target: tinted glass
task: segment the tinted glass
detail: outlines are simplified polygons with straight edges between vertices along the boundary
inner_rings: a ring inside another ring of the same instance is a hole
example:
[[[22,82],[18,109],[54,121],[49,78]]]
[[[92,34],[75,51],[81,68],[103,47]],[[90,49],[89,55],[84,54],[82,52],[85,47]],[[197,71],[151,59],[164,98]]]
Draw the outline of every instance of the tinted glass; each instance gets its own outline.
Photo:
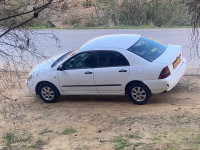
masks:
[[[98,67],[110,67],[125,66],[129,66],[129,62],[127,60],[122,54],[118,52],[108,51],[99,51],[97,54],[98,63]]]
[[[141,37],[139,41],[135,44],[129,48],[128,47],[128,51],[130,51],[134,53],[151,62],[152,61],[153,61],[157,58],[166,50],[167,47],[168,46],[162,43],[145,37]]]
[[[92,68],[96,67],[96,62],[97,62],[95,53],[93,52],[85,52],[87,53],[83,53],[76,55],[69,60],[65,63],[63,64],[63,68],[64,70],[75,69],[79,69]]]

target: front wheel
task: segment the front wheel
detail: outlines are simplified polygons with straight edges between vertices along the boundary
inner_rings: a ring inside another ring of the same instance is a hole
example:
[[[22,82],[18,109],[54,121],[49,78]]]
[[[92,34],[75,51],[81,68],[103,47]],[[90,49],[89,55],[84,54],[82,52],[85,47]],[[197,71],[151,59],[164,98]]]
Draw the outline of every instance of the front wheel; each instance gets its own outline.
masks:
[[[134,103],[140,105],[146,104],[149,100],[151,96],[151,92],[147,86],[141,83],[134,83],[130,85],[128,89],[128,95],[130,100]]]
[[[58,99],[60,97],[60,93],[59,92],[55,86],[53,84],[49,83],[45,82],[47,83],[42,83],[39,87],[38,89],[38,93],[40,97],[44,102],[51,103],[55,103]]]

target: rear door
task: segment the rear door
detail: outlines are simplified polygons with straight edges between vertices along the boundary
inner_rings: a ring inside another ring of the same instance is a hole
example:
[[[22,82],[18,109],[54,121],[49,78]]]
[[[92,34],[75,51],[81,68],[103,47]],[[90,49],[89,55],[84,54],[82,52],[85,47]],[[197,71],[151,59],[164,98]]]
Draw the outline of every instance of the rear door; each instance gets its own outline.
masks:
[[[122,86],[127,78],[129,73],[129,63],[127,59],[120,53],[115,51],[98,51],[97,54],[97,68],[94,68],[94,78],[95,84],[99,93],[103,94],[110,93],[116,93],[121,90]]]

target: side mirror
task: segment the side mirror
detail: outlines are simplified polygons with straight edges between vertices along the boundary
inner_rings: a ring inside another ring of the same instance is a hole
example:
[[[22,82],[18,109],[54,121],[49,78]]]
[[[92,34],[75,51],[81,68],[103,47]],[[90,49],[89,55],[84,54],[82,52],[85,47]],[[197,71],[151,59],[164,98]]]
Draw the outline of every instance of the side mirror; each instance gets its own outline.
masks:
[[[63,71],[64,70],[62,65],[61,65],[56,69],[59,71]]]

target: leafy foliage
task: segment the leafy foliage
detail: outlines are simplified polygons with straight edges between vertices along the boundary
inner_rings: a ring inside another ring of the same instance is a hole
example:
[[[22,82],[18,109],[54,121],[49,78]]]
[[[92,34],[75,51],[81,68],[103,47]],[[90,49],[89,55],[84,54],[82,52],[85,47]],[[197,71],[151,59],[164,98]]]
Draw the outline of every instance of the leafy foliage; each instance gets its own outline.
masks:
[[[99,9],[103,12],[104,16],[103,17],[105,21],[105,22],[110,23],[114,25],[152,25],[152,24],[156,26],[167,25],[189,25],[189,22],[187,10],[184,6],[184,3],[180,0],[175,1],[173,0],[122,0],[121,2],[113,0],[99,0]]]

